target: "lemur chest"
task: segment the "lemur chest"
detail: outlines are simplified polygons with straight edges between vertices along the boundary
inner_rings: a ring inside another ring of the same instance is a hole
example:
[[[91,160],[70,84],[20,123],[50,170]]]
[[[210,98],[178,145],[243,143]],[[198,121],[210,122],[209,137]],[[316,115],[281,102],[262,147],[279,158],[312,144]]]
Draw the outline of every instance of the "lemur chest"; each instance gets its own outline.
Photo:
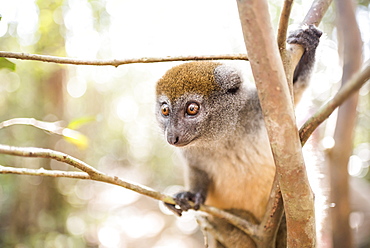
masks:
[[[211,182],[207,195],[206,204],[214,206],[223,209],[228,209],[232,208],[248,210],[254,214],[259,219],[261,219],[265,211],[275,172],[275,168],[269,144],[266,140],[255,142],[250,142],[243,142],[237,146],[227,146],[222,153],[215,152],[207,164],[204,169],[210,174]]]

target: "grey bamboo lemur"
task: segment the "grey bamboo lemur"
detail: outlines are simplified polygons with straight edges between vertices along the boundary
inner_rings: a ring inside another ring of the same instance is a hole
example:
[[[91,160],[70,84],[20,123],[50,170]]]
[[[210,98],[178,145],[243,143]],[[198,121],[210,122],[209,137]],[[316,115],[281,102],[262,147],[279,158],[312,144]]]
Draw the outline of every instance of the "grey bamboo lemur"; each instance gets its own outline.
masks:
[[[210,62],[192,62],[173,67],[158,81],[156,89],[157,99],[157,117],[168,143],[179,148],[187,163],[186,187],[188,191],[179,193],[175,197],[178,206],[169,206],[179,214],[191,208],[188,201],[195,202],[194,209],[198,209],[203,203],[223,209],[240,209],[249,211],[260,221],[265,211],[275,172],[275,167],[256,90],[244,85],[240,73],[232,67],[220,63]],[[314,63],[315,51],[322,33],[312,25],[292,33],[288,38],[286,42],[302,45],[305,51],[294,73],[294,89],[304,89],[308,82]]]

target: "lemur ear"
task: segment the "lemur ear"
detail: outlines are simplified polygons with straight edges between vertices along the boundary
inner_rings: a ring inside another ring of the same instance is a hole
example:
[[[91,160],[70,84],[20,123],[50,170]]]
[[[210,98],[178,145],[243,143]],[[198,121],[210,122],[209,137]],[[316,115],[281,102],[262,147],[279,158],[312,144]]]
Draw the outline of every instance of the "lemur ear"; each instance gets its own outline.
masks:
[[[216,67],[214,71],[214,74],[216,82],[222,89],[230,93],[236,93],[241,85],[242,84],[242,80],[239,73],[236,69],[231,67],[227,65],[221,65],[217,67]]]

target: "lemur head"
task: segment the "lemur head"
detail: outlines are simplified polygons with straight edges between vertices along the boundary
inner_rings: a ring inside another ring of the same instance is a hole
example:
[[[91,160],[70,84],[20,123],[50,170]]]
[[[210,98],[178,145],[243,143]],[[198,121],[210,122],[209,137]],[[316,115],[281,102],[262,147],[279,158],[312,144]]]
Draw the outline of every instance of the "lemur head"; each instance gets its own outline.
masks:
[[[205,144],[211,141],[216,141],[234,129],[239,117],[239,114],[245,102],[245,90],[242,86],[242,81],[238,71],[230,67],[220,63],[210,62],[191,62],[176,66],[167,71],[163,77],[157,83],[156,91],[157,99],[157,104],[156,108],[158,121],[163,129],[166,137],[169,144],[180,147],[190,144]]]

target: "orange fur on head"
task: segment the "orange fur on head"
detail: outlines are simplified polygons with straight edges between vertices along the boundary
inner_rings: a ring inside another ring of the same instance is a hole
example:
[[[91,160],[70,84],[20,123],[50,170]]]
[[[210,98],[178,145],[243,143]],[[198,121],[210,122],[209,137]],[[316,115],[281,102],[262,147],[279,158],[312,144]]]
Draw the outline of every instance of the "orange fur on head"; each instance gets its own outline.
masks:
[[[193,93],[208,96],[213,92],[219,90],[220,86],[215,82],[214,73],[215,68],[222,64],[219,63],[202,61],[203,62],[192,62],[179,65],[167,71],[167,73],[158,81],[156,90],[158,95],[166,95],[172,103],[174,102],[181,96],[188,93]]]

